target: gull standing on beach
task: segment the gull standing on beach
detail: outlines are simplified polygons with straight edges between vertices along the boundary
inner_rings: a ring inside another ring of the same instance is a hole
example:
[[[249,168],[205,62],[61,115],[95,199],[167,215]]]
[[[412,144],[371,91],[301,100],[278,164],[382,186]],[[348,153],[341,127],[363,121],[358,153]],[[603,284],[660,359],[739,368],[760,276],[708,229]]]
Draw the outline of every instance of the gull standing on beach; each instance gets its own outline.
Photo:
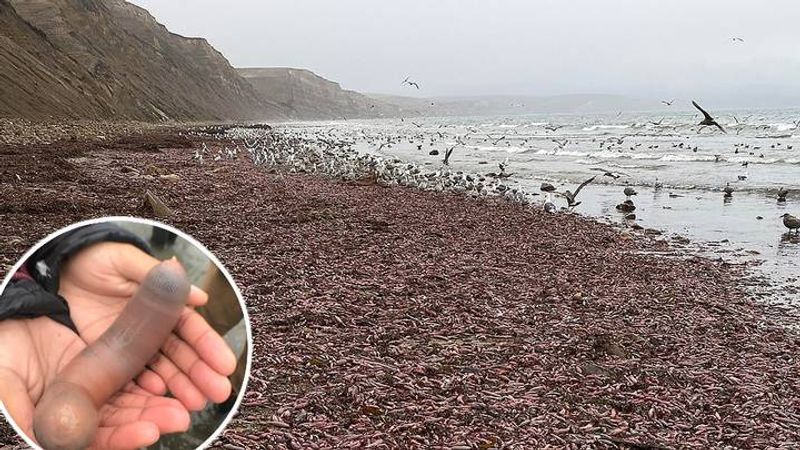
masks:
[[[800,234],[800,218],[794,216],[788,213],[781,216],[783,219],[783,224],[788,228],[790,232],[794,229],[796,234]]]
[[[789,192],[785,187],[781,187],[778,192],[777,195],[777,199],[778,203],[785,203],[786,201],[786,197],[788,196]]]

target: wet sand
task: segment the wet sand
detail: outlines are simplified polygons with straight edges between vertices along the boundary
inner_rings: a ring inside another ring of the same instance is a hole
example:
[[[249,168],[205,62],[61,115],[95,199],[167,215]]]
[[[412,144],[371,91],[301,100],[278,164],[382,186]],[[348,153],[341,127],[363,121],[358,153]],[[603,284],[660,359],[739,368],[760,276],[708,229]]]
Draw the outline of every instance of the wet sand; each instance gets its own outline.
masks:
[[[230,270],[247,299],[255,341],[252,379],[240,413],[215,445],[220,448],[603,448],[792,448],[800,445],[796,407],[800,402],[798,355],[800,338],[785,326],[797,323],[796,310],[765,306],[748,297],[739,281],[743,268],[715,260],[684,255],[669,244],[570,214],[550,215],[499,199],[482,199],[364,183],[351,183],[254,166],[244,152],[238,159],[198,162],[191,158],[199,139],[166,135],[140,135],[122,142],[24,147],[0,146],[3,175],[0,193],[0,264],[4,274],[30,244],[72,221],[107,215],[153,215],[141,202],[146,189],[156,193],[175,211],[166,221],[205,243]],[[233,144],[209,139],[212,150]],[[5,435],[0,444],[14,442]]]

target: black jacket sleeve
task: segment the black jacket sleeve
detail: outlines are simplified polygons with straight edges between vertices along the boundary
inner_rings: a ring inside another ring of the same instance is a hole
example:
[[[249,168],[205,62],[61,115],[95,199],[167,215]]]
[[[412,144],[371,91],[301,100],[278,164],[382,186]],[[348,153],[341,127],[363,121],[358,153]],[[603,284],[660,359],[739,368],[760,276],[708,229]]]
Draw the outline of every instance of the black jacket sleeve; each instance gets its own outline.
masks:
[[[116,225],[109,223],[102,223],[84,226],[63,234],[48,242],[30,256],[24,264],[32,279],[12,281],[0,296],[0,320],[12,318],[31,318],[47,316],[77,332],[76,328],[70,316],[67,302],[58,294],[60,279],[60,269],[63,263],[79,251],[96,243],[107,242],[129,243],[149,254],[153,254],[145,242],[134,234]]]

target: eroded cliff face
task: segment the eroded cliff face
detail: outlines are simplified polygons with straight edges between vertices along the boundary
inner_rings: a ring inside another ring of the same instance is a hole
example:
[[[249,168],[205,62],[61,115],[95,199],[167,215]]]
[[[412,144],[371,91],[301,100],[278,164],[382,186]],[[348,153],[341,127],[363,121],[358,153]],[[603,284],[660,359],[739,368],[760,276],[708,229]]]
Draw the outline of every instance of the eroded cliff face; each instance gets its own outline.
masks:
[[[293,119],[309,120],[320,119],[366,118],[389,117],[399,116],[402,112],[397,106],[364,95],[356,92],[342,89],[339,84],[328,80],[304,69],[284,68],[243,68],[236,71],[249,81],[261,95],[280,105],[283,110],[288,111]]]
[[[152,120],[265,120],[286,118],[281,107],[262,96],[232,68],[225,58],[203,39],[187,38],[171,33],[145,10],[122,0],[0,0],[0,116],[34,119],[63,118],[88,118]]]

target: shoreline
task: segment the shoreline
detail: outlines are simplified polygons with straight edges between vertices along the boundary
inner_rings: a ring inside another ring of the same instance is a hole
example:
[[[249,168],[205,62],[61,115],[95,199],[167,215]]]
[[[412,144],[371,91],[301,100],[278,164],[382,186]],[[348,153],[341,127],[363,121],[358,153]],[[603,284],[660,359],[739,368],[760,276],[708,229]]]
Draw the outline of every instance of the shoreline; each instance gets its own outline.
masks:
[[[800,340],[780,323],[795,318],[745,296],[738,268],[697,256],[681,260],[641,252],[676,249],[668,243],[624,234],[593,219],[571,214],[551,215],[505,201],[379,185],[366,180],[351,182],[254,166],[245,150],[235,159],[195,161],[191,156],[203,141],[215,152],[233,143],[171,130],[160,135],[140,134],[98,149],[85,144],[16,148],[0,144],[0,161],[4,163],[0,263],[5,272],[28,244],[73,221],[106,215],[138,215],[155,218],[141,203],[146,189],[158,194],[175,213],[163,221],[194,235],[222,260],[241,287],[249,306],[255,341],[253,376],[239,413],[217,444],[237,446],[347,446],[469,448],[589,445],[604,448],[705,448],[730,445],[746,449],[800,443],[791,413],[781,410],[800,401],[797,368],[790,362],[800,348]],[[35,229],[13,226],[32,221],[42,224]]]

